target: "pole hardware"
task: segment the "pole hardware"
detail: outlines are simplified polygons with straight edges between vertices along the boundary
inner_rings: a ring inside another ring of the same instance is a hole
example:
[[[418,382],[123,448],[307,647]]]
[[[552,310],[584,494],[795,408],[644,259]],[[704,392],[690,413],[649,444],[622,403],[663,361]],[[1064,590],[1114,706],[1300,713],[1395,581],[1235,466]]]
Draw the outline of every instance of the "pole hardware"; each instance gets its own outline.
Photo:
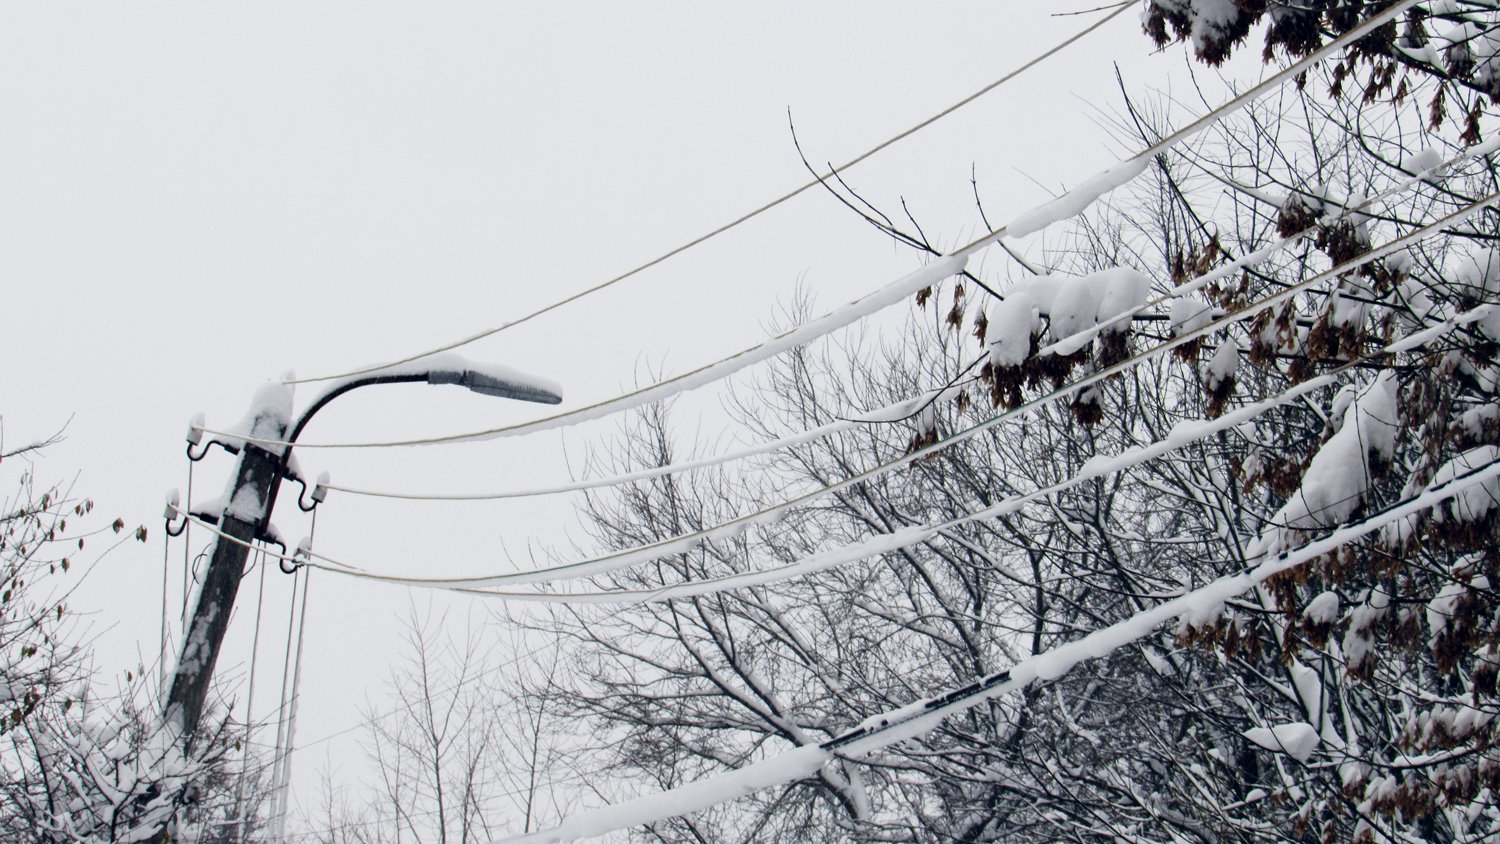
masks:
[[[211,557],[201,582],[163,710],[163,721],[174,725],[189,749],[198,726],[252,542],[261,541],[286,546],[271,533],[270,523],[281,481],[290,477],[302,486],[297,505],[308,512],[327,497],[327,474],[321,475],[309,495],[306,480],[290,470],[291,448],[315,413],[336,397],[356,388],[378,384],[418,382],[459,385],[482,395],[548,404],[561,403],[561,394],[530,383],[465,367],[368,376],[352,379],[325,390],[292,424],[291,417],[291,385],[268,384],[257,394],[245,441],[239,446],[213,439],[204,444],[203,415],[192,420],[187,436],[187,456],[194,461],[201,460],[215,444],[238,457],[231,492],[217,515],[206,514],[201,517],[216,524],[223,536],[215,538]],[[177,536],[186,526],[186,516],[173,534],[172,517],[178,514],[178,500],[174,491],[167,503],[168,533]],[[168,821],[151,841],[166,842]]]

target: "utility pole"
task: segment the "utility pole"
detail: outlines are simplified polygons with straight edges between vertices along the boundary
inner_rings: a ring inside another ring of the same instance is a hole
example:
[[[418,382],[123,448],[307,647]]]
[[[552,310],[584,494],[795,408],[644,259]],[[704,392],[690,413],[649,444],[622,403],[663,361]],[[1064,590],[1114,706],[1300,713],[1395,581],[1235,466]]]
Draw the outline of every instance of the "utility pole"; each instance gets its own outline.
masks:
[[[501,367],[476,367],[452,355],[429,359],[432,368],[404,366],[334,383],[314,400],[292,425],[292,387],[278,383],[260,388],[244,426],[245,441],[228,449],[239,453],[230,495],[217,519],[219,532],[201,583],[163,711],[163,723],[175,729],[185,751],[191,753],[191,742],[200,722],[219,652],[226,632],[252,542],[266,539],[281,479],[288,476],[292,446],[315,413],[334,398],[356,388],[377,384],[424,382],[435,385],[457,385],[482,395],[555,405],[562,401],[560,387]],[[150,841],[154,844],[169,844],[172,818],[168,817]],[[144,803],[158,795],[152,793],[142,797]]]
[[[219,531],[233,539],[217,538],[204,575],[165,706],[165,718],[179,729],[185,742],[189,742],[199,723],[206,696],[237,593],[251,544],[259,537],[283,469],[284,458],[248,441],[241,449],[232,491],[219,520]],[[290,420],[268,409],[256,417],[250,428],[266,439],[284,439]]]

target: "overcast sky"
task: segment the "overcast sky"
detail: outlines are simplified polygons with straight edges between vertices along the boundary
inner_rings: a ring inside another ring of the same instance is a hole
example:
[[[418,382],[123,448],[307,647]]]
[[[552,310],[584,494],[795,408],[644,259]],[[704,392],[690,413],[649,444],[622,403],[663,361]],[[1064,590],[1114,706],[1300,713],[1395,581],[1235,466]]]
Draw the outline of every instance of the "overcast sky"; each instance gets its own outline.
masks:
[[[221,427],[239,418],[257,385],[288,370],[313,375],[405,354],[492,325],[609,277],[728,220],[806,179],[787,130],[788,108],[813,161],[843,161],[984,85],[1093,19],[1050,15],[1095,4],[1050,2],[798,4],[370,2],[0,4],[0,328],[0,404],[7,444],[43,436],[67,423],[67,441],[45,457],[43,476],[71,478],[109,514],[147,525],[152,539],[109,556],[75,604],[93,610],[102,666],[113,673],[156,658],[161,603],[163,494],[187,485],[182,436],[195,412]],[[754,222],[596,296],[464,351],[561,381],[569,408],[610,396],[650,371],[677,373],[762,338],[773,311],[802,283],[827,307],[868,291],[919,264],[827,197],[812,192]],[[990,218],[1005,219],[1104,167],[1124,149],[1099,123],[1119,103],[1113,60],[1133,90],[1164,89],[1183,64],[1180,49],[1152,57],[1133,9],[1061,57],[852,170],[850,181],[888,209],[903,196],[929,235],[951,248],[980,231],[968,178],[974,167]],[[377,571],[479,573],[529,564],[526,548],[565,542],[572,504],[565,497],[525,503],[414,505],[332,495],[319,518],[317,549]],[[299,740],[312,741],[354,722],[367,695],[378,704],[408,592],[320,574],[313,579]],[[562,443],[575,461],[614,428],[605,423],[520,440],[395,451],[299,451],[302,466],[348,484],[459,491],[567,479]],[[537,409],[446,389],[398,386],[349,395],[322,412],[305,437],[320,442],[448,433],[533,418]],[[326,758],[354,777],[360,752],[351,735],[300,757],[294,789],[307,798]],[[273,576],[262,665],[280,671],[289,577]],[[244,591],[220,671],[242,678],[248,661],[254,589]],[[220,452],[196,469],[194,497],[219,493],[231,462]],[[295,542],[308,528],[296,510],[277,514],[281,531]],[[990,254],[970,265],[1000,279],[1005,261]],[[182,540],[169,549],[180,580]],[[459,600],[455,617],[484,612]],[[711,394],[684,405],[712,409]]]

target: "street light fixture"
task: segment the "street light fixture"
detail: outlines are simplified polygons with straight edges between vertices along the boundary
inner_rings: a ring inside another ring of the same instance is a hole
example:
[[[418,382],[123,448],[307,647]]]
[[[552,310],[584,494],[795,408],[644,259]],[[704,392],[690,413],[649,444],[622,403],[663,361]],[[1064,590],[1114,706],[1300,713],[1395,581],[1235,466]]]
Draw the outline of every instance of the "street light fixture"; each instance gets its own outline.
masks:
[[[288,476],[291,448],[314,414],[336,397],[357,388],[378,384],[423,382],[436,385],[454,384],[484,395],[547,404],[561,403],[560,390],[520,374],[491,368],[477,368],[457,360],[451,365],[417,369],[408,364],[398,372],[387,371],[341,382],[325,390],[292,425],[290,418],[290,386],[276,384],[264,387],[254,403],[245,431],[249,435],[239,451],[234,483],[218,517],[218,530],[224,535],[216,538],[164,708],[164,721],[176,723],[184,742],[190,742],[199,721],[251,543],[266,538],[281,479]]]

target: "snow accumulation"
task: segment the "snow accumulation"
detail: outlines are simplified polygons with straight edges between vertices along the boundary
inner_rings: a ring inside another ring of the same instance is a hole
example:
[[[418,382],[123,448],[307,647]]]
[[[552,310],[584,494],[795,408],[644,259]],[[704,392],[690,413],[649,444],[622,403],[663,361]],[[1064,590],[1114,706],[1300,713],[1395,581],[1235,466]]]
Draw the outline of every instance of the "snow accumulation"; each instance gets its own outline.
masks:
[[[1359,631],[1367,631],[1375,625],[1388,612],[1390,605],[1390,595],[1378,586],[1367,591],[1362,603],[1350,612],[1350,632]],[[1346,642],[1346,652],[1349,650]]]
[[[1439,35],[1439,41],[1448,44],[1443,50],[1448,70],[1456,71],[1471,66],[1474,81],[1487,88],[1491,87],[1500,76],[1500,38],[1495,35],[1492,28],[1467,20],[1450,28]]]
[[[1320,625],[1330,625],[1337,620],[1340,608],[1340,600],[1338,594],[1332,591],[1324,591],[1308,602],[1303,611],[1303,620],[1311,624]]]
[[[850,415],[849,421],[856,423],[890,423],[909,419],[926,409],[954,399],[963,391],[962,387],[953,386],[933,391],[928,391],[917,397],[896,402],[877,409]]]
[[[789,752],[751,764],[731,772],[678,787],[667,793],[672,800],[663,802],[664,795],[651,795],[574,815],[553,828],[504,840],[518,844],[552,844],[603,835],[614,830],[624,829],[699,810],[787,782],[810,777],[832,758],[830,754],[817,745],[805,745]]]
[[[1097,658],[1150,635],[1159,625],[1183,614],[1217,606],[1272,577],[1376,531],[1386,523],[1428,509],[1476,485],[1500,478],[1500,464],[1493,464],[1470,476],[1456,479],[1446,486],[1434,486],[1376,517],[1337,530],[1298,549],[1266,559],[1252,569],[1219,579],[1077,640],[1020,661],[1010,669],[977,682],[973,692],[952,697],[936,696],[864,722],[885,725],[841,745],[839,755],[856,759],[890,745],[926,734],[948,716],[1029,685],[1034,679],[1058,676],[1085,659]],[[645,795],[626,802],[575,814],[554,828],[504,840],[529,844],[570,841],[691,813],[747,794],[814,775],[833,755],[819,745],[805,745],[743,768],[660,793]],[[1310,723],[1297,722],[1247,731],[1245,737],[1263,748],[1306,762],[1322,739]]]
[[[540,569],[463,578],[426,579],[383,576],[381,580],[420,586],[469,589],[504,599],[567,602],[606,602],[606,595],[585,593],[501,593],[480,591],[509,584],[553,582],[599,574],[696,547],[705,537],[717,531],[739,530],[740,526],[776,519],[785,507],[809,498],[801,495],[773,508],[728,521],[708,531],[689,534],[593,558]],[[1125,469],[1177,449],[1200,438],[1250,422],[1260,414],[1335,383],[1333,376],[1324,374],[1292,387],[1278,396],[1240,407],[1216,419],[1187,421],[1175,425],[1164,440],[1149,445],[1129,448],[1114,456],[1100,455],[1090,459],[1076,475],[1052,486],[1023,495],[1010,497],[988,508],[945,523],[926,526],[938,531],[969,520],[996,518],[1015,512],[1033,499],[1060,491],[1080,482]],[[1384,352],[1395,353],[1433,341],[1460,326],[1483,317],[1494,306],[1482,306],[1385,346]],[[852,552],[876,553],[889,535],[880,535],[844,547]],[[1005,413],[966,431],[976,433],[1015,415]],[[327,562],[349,574],[353,567],[314,553],[310,560]],[[799,561],[772,571],[798,572]],[[619,593],[621,601],[632,602],[637,598],[629,592]],[[884,468],[903,464],[898,461]]]
[[[1327,421],[1333,431],[1337,432],[1341,430],[1348,408],[1358,396],[1360,389],[1356,386],[1351,384],[1341,387],[1332,400]]]
[[[1104,285],[1096,313],[1096,319],[1104,332],[1119,332],[1129,327],[1129,323],[1121,318],[1131,314],[1146,304],[1150,291],[1150,278],[1130,268],[1116,267],[1096,273],[1091,277]]]
[[[1466,254],[1457,259],[1457,266],[1450,267],[1448,272],[1442,273],[1442,278],[1448,280],[1449,288],[1457,288],[1453,292],[1459,295],[1479,299],[1493,298],[1493,294],[1500,292],[1500,250],[1490,249],[1474,254]]]
[[[1131,447],[1115,455],[1097,455],[1089,459],[1074,476],[1057,484],[1022,495],[1011,496],[989,507],[947,523],[911,527],[895,533],[878,535],[779,567],[704,583],[717,590],[740,584],[740,578],[753,578],[756,584],[821,570],[840,561],[855,560],[892,550],[904,538],[908,545],[961,522],[1000,517],[1018,511],[1028,503],[1090,479],[1106,476],[1183,447],[1189,443],[1248,421],[1274,407],[1297,400],[1333,382],[1331,375],[1312,378],[1280,395],[1239,408],[1217,419],[1179,422],[1164,439],[1148,445]],[[421,585],[453,586],[480,589],[508,584],[547,582],[598,574],[694,547],[703,540],[701,536],[686,535],[592,559],[546,569],[480,577],[431,581],[400,577],[399,582]],[[604,593],[502,593],[506,599],[588,603],[634,602],[687,596],[674,588],[659,590],[615,591]],[[750,516],[726,522],[725,526],[741,524]]]
[[[956,398],[964,389],[960,385],[910,399],[901,400],[872,410],[850,410],[843,414],[844,418],[820,426],[719,454],[590,479],[546,486],[516,487],[499,491],[460,493],[409,493],[386,491],[332,483],[320,475],[318,484],[326,489],[379,497],[405,497],[440,500],[481,500],[532,497],[606,487],[733,462],[811,442],[870,423],[891,422],[908,418],[916,409],[929,402],[942,403]]]
[[[201,441],[206,419],[205,415],[202,411],[198,411],[190,420],[187,438],[188,442],[194,446],[198,445]]]
[[[1487,426],[1500,423],[1500,405],[1494,404],[1486,404],[1463,413],[1460,418],[1460,424],[1466,434],[1476,438],[1480,437]]]
[[[1143,155],[1123,161],[1092,177],[1058,197],[1012,219],[1004,228],[1005,235],[1016,238],[1021,238],[1061,221],[1080,214],[1101,197],[1140,175],[1152,161],[1151,157]]]
[[[1095,326],[1098,304],[1093,288],[1086,277],[1072,277],[1062,282],[1054,299],[1050,314],[1050,331],[1052,340],[1060,347],[1067,340]],[[1067,350],[1058,349],[1061,354],[1069,354],[1078,349],[1071,348]]]
[[[1285,753],[1300,762],[1306,762],[1320,742],[1319,735],[1313,726],[1304,722],[1292,722],[1271,727],[1258,727],[1246,730],[1243,734],[1248,740],[1269,751]]]
[[[280,450],[275,444],[283,439],[290,424],[293,406],[293,387],[279,382],[269,382],[259,387],[253,395],[250,407],[240,421],[230,427],[220,439],[230,446],[241,449],[247,441],[266,441],[266,450],[279,454]]]
[[[1484,517],[1500,500],[1500,482],[1489,482],[1468,490],[1452,499],[1447,506],[1435,512],[1435,519],[1442,522],[1449,514],[1461,521],[1473,521]],[[1433,476],[1432,484],[1446,483],[1460,476],[1500,459],[1500,447],[1492,445],[1483,445],[1460,454],[1441,465]]]
[[[449,372],[458,373],[469,372],[543,393],[559,396],[563,395],[563,388],[558,382],[507,365],[491,362],[474,360],[452,352],[446,352],[430,355],[411,361],[391,365],[327,383],[323,390],[309,405],[314,404],[324,396],[355,382],[383,376],[424,375],[435,372]]]
[[[256,489],[249,485],[245,485],[235,490],[228,506],[223,509],[224,514],[248,523],[258,523],[266,516],[265,507],[266,503]],[[231,484],[236,479],[231,478]]]
[[[1164,677],[1173,676],[1176,672],[1173,664],[1150,647],[1142,647],[1140,651],[1150,667],[1159,675]]]
[[[1435,639],[1446,629],[1448,621],[1453,615],[1458,602],[1469,590],[1470,584],[1466,582],[1450,582],[1428,603],[1425,612],[1431,638]]]
[[[935,403],[929,402],[922,406],[913,419],[914,424],[918,431],[925,435],[935,434],[937,427],[937,415]]]
[[[876,291],[735,355],[692,372],[610,400],[524,424],[447,439],[478,440],[515,436],[563,427],[602,418],[671,397],[718,381],[740,370],[810,342],[903,300],[920,290],[963,272],[968,256],[960,254],[937,259]]]
[[[1174,298],[1170,306],[1169,319],[1174,336],[1180,336],[1197,331],[1208,325],[1213,319],[1213,309],[1209,304],[1196,296],[1182,295]]]
[[[192,505],[191,513],[211,516],[217,518],[219,514],[225,510],[229,503],[229,494],[233,488],[234,480],[232,476],[225,492],[219,495],[200,500]]]
[[[1403,161],[1403,168],[1412,173],[1418,173],[1427,172],[1431,175],[1440,175],[1440,169],[1443,163],[1443,157],[1435,148],[1427,147],[1414,152]]]
[[[1399,315],[1399,321],[1403,328],[1408,331],[1424,323],[1443,318],[1439,307],[1428,294],[1425,285],[1414,279],[1409,278],[1402,282],[1398,290],[1399,300],[1406,306]],[[1410,313],[1404,313],[1408,309]]]
[[[556,414],[525,423],[460,434],[401,441],[374,443],[300,443],[301,448],[432,444],[444,442],[478,441],[517,436],[575,425],[630,410],[717,382],[743,369],[815,340],[897,303],[921,290],[962,272],[967,262],[968,252],[940,258],[868,294],[801,325],[711,364],[638,390],[574,410]],[[372,370],[376,373],[403,372],[414,365],[423,371],[432,369],[433,355],[410,362]],[[523,374],[485,364],[482,371],[519,377]],[[539,384],[556,385],[531,376],[524,376]]]
[[[1211,390],[1217,389],[1221,385],[1234,376],[1238,369],[1240,361],[1240,349],[1236,340],[1232,337],[1227,337],[1221,344],[1206,365],[1204,375],[1206,386]]]
[[[989,362],[996,366],[1018,366],[1024,363],[1030,352],[1032,337],[1038,333],[1040,327],[1039,310],[1035,297],[1024,287],[1014,287],[1004,294],[1004,298],[990,306],[987,315],[986,339],[989,345]]]
[[[1397,423],[1395,372],[1386,370],[1349,403],[1338,429],[1313,457],[1304,474],[1301,486],[1271,520],[1273,527],[1267,540],[1273,551],[1287,547],[1294,541],[1291,532],[1329,526],[1345,521],[1362,503],[1372,481],[1372,463],[1373,459],[1388,460],[1393,456]]]
[[[1128,317],[1145,306],[1150,292],[1150,278],[1127,267],[1114,267],[1084,276],[1037,276],[1020,280],[1004,292],[1005,301],[1020,300],[1008,309],[1003,302],[991,309],[986,336],[1002,344],[1003,350],[991,352],[993,362],[999,355],[1001,361],[1016,366],[1025,360],[1031,334],[1039,327],[1036,316],[1047,316],[1050,321],[1050,345],[1042,351],[1068,356],[1083,348],[1099,333],[1125,331],[1130,325]]]
[[[1491,341],[1500,342],[1500,311],[1491,315],[1478,323],[1480,329]]]
[[[1371,306],[1359,300],[1370,297],[1371,292],[1356,283],[1346,281],[1347,291],[1342,286],[1334,291],[1327,299],[1325,307],[1329,314],[1331,324],[1338,327],[1343,327],[1362,324],[1368,316]]]
[[[675,585],[649,589],[570,593],[518,592],[497,593],[474,590],[474,594],[500,595],[510,600],[533,601],[552,603],[578,603],[629,604],[687,598],[769,583],[812,574],[848,564],[866,560],[925,541],[938,533],[932,526],[919,525],[900,529],[891,533],[877,535],[861,542],[837,547],[805,557],[787,565],[713,578],[699,579]]]
[[[1234,0],[1191,0],[1186,9],[1190,17],[1191,23],[1190,37],[1196,50],[1201,53],[1212,43],[1223,39],[1232,23],[1240,17],[1241,11]],[[1181,8],[1181,3],[1156,1],[1158,5]]]

